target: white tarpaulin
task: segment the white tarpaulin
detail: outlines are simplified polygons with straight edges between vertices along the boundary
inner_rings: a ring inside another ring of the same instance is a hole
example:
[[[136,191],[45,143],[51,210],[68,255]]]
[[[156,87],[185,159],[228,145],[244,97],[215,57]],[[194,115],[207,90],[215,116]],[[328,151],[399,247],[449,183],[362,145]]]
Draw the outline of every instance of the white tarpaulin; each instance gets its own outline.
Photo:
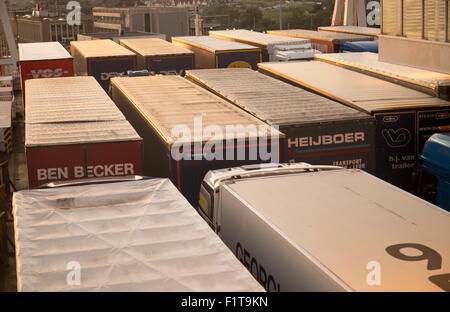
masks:
[[[168,179],[145,180],[22,191],[15,193],[13,199],[18,287],[18,291],[263,291],[263,289],[176,189]]]

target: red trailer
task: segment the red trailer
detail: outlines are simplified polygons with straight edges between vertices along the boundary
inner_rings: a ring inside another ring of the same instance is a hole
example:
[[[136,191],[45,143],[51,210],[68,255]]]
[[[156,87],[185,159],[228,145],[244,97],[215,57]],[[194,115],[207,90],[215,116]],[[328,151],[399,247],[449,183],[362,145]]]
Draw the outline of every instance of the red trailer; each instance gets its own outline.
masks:
[[[142,140],[93,77],[72,77],[68,78],[28,80],[25,87],[29,95],[29,99],[26,109],[25,143],[28,171],[29,186],[33,187],[52,182],[77,179],[101,177],[136,175],[142,175]]]
[[[69,52],[58,42],[40,42],[36,43],[23,43],[18,45],[19,49],[19,53],[20,75],[22,92],[23,106],[25,108],[25,81],[29,79],[63,77],[69,77],[74,75],[73,68],[73,59]]]

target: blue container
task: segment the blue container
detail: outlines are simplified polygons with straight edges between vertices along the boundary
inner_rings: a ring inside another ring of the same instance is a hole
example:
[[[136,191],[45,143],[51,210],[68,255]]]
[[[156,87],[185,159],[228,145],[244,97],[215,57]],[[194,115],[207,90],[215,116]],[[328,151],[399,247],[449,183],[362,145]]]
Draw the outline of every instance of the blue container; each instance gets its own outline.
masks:
[[[421,158],[423,161],[419,190],[419,194],[421,188],[423,185],[423,170],[432,175],[437,179],[436,194],[436,205],[450,212],[450,132],[445,133],[438,133],[431,136],[425,144]]]
[[[353,42],[347,41],[342,41],[340,44],[340,52],[369,52],[378,53],[378,40],[373,40],[375,41],[357,41]]]

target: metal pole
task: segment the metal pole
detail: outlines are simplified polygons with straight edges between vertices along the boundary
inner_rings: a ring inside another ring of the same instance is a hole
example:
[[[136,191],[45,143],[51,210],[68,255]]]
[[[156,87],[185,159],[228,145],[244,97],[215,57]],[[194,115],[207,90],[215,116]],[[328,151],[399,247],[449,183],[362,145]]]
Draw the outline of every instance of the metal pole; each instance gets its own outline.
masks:
[[[281,0],[279,1],[280,11],[279,17],[280,21],[280,30],[282,30],[282,7],[281,5],[282,1]]]

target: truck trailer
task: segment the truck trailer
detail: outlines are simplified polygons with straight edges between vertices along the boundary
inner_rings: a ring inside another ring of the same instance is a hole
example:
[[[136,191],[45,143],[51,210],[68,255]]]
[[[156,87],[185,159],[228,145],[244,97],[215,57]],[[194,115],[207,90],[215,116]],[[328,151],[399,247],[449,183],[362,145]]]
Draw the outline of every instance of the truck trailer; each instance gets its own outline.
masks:
[[[168,179],[148,179],[132,176],[123,178],[74,181],[50,185],[43,188],[16,192],[13,196],[13,204],[17,273],[17,288],[19,292],[79,291],[86,292],[199,292],[259,292],[264,290],[213,232]]]
[[[185,70],[191,69],[195,69],[195,56],[193,52],[161,39],[145,39],[137,38],[133,39],[120,39],[120,45],[123,46],[137,54],[137,70],[148,70],[152,75],[161,74],[166,74],[184,75]]]
[[[448,282],[450,265],[450,213],[360,170],[342,168],[331,166],[314,166],[304,163],[275,165],[247,166],[209,172],[202,183],[199,205],[201,214],[229,248],[266,290],[279,292],[300,291],[362,291],[366,292],[385,291],[390,292],[409,291],[450,291]]]
[[[345,167],[363,169],[371,172],[375,172],[375,121],[372,116],[313,93],[309,92],[286,83],[249,69],[237,68],[233,69],[217,69],[188,71],[186,77],[241,108],[272,126],[276,126],[286,137],[286,147],[282,152],[282,161],[305,161],[318,165],[337,165]]]
[[[69,52],[58,42],[38,42],[36,43],[22,43],[18,44],[19,56],[20,77],[22,93],[22,105],[24,109],[26,103],[25,82],[29,79],[46,78],[69,77],[74,75],[73,63],[73,59]]]
[[[376,175],[384,180],[411,192],[416,192],[419,163],[419,156],[427,139],[434,133],[443,131],[450,123],[450,103],[421,92],[357,72],[323,62],[315,61],[304,62],[276,63],[258,64],[261,72],[315,92],[372,115],[376,120],[375,140],[376,152],[375,158],[376,164]]]
[[[196,69],[225,68],[231,68],[238,67],[251,68],[257,71],[257,64],[262,62],[262,53],[261,48],[238,42],[229,41],[208,36],[188,36],[184,37],[172,37],[172,42],[176,45],[190,50],[194,52],[196,56]]]
[[[287,37],[309,39],[311,43],[312,48],[317,50],[323,53],[339,53],[341,44],[344,42],[373,41],[374,37],[370,36],[364,36],[352,34],[309,30],[303,29],[290,29],[288,30],[275,30],[267,31],[268,34],[277,35]]]
[[[198,202],[198,193],[202,179],[209,170],[263,162],[279,162],[280,145],[284,144],[284,136],[275,129],[244,111],[195,84],[180,76],[151,76],[149,77],[118,77],[112,79],[111,91],[112,99],[144,140],[144,172],[145,176],[169,177],[182,193],[193,205]]]
[[[25,85],[27,91],[30,96],[26,109],[25,132],[25,149],[27,161],[29,187],[35,187],[52,182],[87,178],[138,175],[142,175],[142,140],[98,83],[93,77],[66,77],[29,80]]]
[[[125,76],[129,70],[136,70],[136,54],[133,52],[108,39],[103,40],[94,40],[72,41],[71,44],[71,53],[74,59],[74,74],[77,76],[94,76],[105,91],[109,91],[110,79],[117,76]]]

